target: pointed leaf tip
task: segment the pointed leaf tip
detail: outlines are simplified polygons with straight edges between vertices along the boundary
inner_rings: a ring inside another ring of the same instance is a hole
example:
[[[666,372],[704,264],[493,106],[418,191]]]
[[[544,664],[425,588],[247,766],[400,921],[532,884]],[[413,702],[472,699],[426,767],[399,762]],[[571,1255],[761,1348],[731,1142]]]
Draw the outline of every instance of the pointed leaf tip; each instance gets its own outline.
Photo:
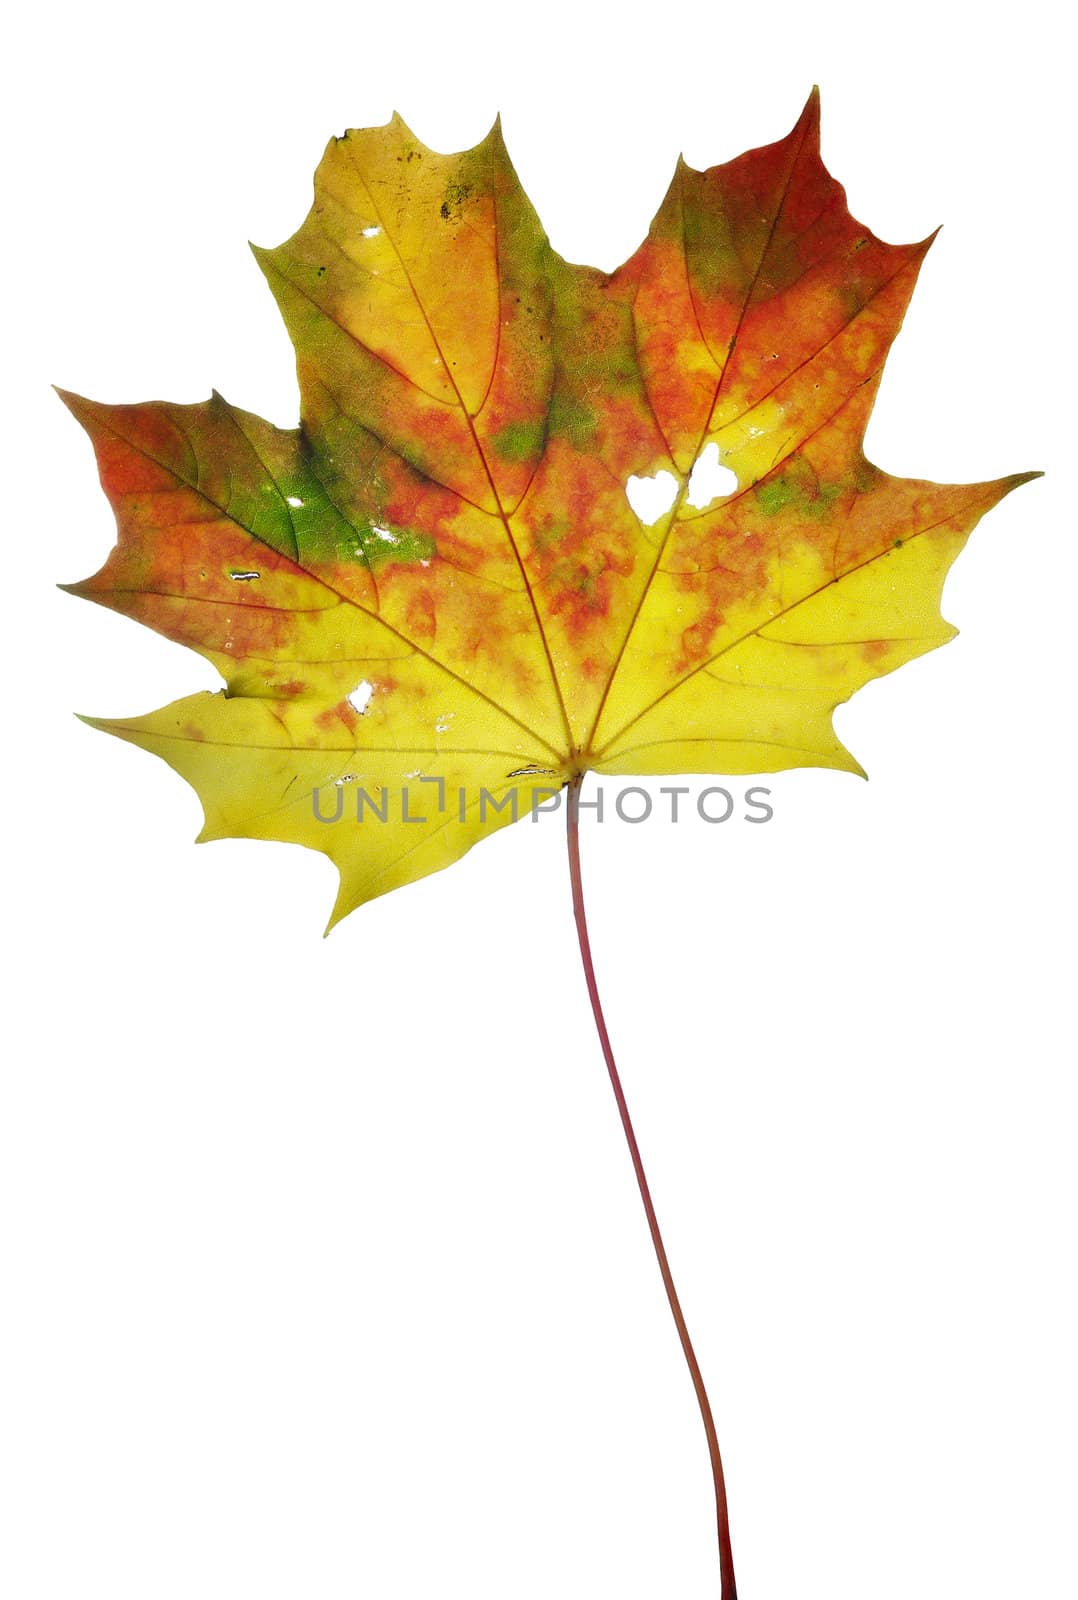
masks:
[[[80,411],[88,407],[91,403],[84,397],[72,391],[66,390],[57,385],[52,385],[54,392],[69,411],[75,416],[77,420],[81,421]]]
[[[819,134],[821,111],[820,91],[818,85],[814,85],[810,92],[796,126],[807,135],[814,133],[818,141]]]
[[[399,112],[394,111],[389,122],[386,126],[398,132],[401,136],[412,140],[426,149],[428,148],[417,136],[409,124]]]

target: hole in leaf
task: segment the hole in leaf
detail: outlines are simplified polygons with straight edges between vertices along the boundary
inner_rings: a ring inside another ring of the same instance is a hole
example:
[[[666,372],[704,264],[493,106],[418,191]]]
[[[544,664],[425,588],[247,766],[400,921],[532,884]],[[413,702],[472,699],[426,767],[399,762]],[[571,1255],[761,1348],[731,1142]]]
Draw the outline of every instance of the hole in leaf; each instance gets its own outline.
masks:
[[[249,582],[259,579],[261,575],[259,571],[255,570],[250,570],[230,569],[228,574],[230,579],[237,582]]]
[[[366,712],[374,691],[374,684],[364,679],[347,697],[348,702],[356,712],[361,715]]]
[[[696,459],[690,475],[687,499],[688,504],[695,509],[705,509],[713,500],[732,494],[738,488],[738,479],[733,471],[720,463],[718,445],[712,442],[708,444]]]
[[[678,487],[676,478],[667,470],[660,470],[651,478],[634,475],[629,478],[626,485],[626,494],[633,511],[645,525],[653,525],[674,505]]]

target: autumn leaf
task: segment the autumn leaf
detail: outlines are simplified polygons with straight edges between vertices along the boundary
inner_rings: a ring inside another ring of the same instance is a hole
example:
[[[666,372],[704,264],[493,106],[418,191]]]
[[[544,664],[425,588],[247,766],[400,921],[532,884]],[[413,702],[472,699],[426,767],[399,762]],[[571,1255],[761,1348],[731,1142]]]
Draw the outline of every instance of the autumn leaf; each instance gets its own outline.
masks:
[[[833,732],[832,711],[861,686],[952,637],[938,606],[944,574],[980,516],[1031,473],[960,487],[891,477],[866,460],[861,443],[883,366],[929,244],[887,246],[855,221],[819,157],[816,95],[787,139],[701,173],[681,162],[643,244],[612,276],[564,261],[552,248],[509,162],[498,125],[474,150],[444,157],[423,146],[401,121],[332,139],[316,175],[314,207],[297,233],[278,249],[254,250],[296,346],[302,425],[283,431],[214,395],[202,405],[109,405],[63,396],[92,438],[120,534],[102,570],[73,589],[203,653],[223,674],[225,691],[193,695],[148,715],[93,723],[160,755],[196,788],[206,813],[202,836],[287,840],[325,852],[341,873],[334,922],[362,902],[442,867],[582,774],[767,773],[802,765],[861,770]],[[641,480],[668,489],[668,509],[650,524],[632,510]],[[717,460],[730,476],[730,491],[710,498],[698,485]]]
[[[981,515],[1032,473],[962,486],[891,477],[865,459],[862,440],[883,367],[929,244],[887,246],[854,220],[819,157],[816,95],[787,139],[701,173],[680,163],[645,242],[612,276],[564,261],[551,247],[506,155],[498,126],[472,151],[442,157],[420,144],[400,120],[331,141],[316,176],[314,207],[298,232],[278,249],[255,251],[296,347],[302,425],[283,431],[214,395],[202,405],[109,405],[63,396],[92,438],[120,536],[101,572],[73,589],[203,653],[227,685],[130,720],[87,720],[160,755],[196,787],[206,812],[203,834],[289,841],[324,851],[341,873],[334,921],[362,902],[452,863],[478,840],[566,789],[573,908],[591,1004],[670,1307],[701,1411],[711,1460],[723,1600],[737,1598],[723,1470],[711,1407],[679,1302],[599,1000],[584,911],[577,818],[583,774],[767,773],[802,765],[861,771],[833,732],[833,710],[863,685],[951,638],[938,604],[947,570]]]

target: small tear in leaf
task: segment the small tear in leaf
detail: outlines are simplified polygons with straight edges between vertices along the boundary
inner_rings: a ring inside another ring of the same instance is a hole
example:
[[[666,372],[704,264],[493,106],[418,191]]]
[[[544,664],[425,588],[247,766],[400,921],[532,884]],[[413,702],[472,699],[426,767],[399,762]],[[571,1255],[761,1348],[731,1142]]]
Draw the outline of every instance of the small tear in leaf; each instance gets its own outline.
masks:
[[[255,570],[247,570],[229,569],[229,576],[232,581],[244,582],[248,582],[259,579],[261,575],[259,571]]]
[[[371,700],[374,690],[373,684],[364,679],[347,697],[348,704],[360,715],[364,714]]]
[[[376,225],[372,225],[362,229],[362,237],[367,238],[375,237],[380,234],[381,230],[380,226]]]
[[[626,483],[626,495],[632,509],[643,524],[651,526],[674,506],[678,488],[677,481],[673,474],[665,470],[660,470],[651,478],[632,474]]]
[[[297,496],[289,495],[287,498],[287,504],[292,507],[302,507],[304,503],[302,499]]]
[[[719,462],[719,446],[713,442],[708,444],[695,460],[690,476],[687,497],[687,504],[695,509],[704,509],[717,499],[734,493],[738,487],[738,479],[733,471]]]

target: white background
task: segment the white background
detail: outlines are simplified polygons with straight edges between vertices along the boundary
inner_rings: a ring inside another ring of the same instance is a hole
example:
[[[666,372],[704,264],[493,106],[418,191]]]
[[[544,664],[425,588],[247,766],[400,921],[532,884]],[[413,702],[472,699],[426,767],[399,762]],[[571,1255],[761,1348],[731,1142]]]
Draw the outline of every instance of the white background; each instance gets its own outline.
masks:
[[[96,570],[113,539],[87,442],[47,387],[51,381],[104,400],[228,398],[287,426],[297,418],[290,348],[245,240],[274,245],[298,225],[328,135],[402,114],[436,149],[473,144],[501,108],[510,151],[557,248],[611,268],[639,243],[681,150],[700,167],[785,134],[815,80],[823,89],[824,153],[858,216],[887,240],[919,239],[943,221],[870,424],[868,454],[889,471],[956,481],[1047,469],[988,517],[959,561],[944,600],[961,638],[857,696],[838,724],[872,781],[812,771],[773,778],[774,822],[591,827],[583,843],[597,967],[668,1242],[720,1422],[743,1600],[1074,1600],[1075,1081],[1069,1052],[1073,698],[1074,238],[1068,52],[1043,7],[705,6],[483,5],[129,6],[105,4],[33,9],[9,60],[5,256],[7,877],[11,1053],[2,1086],[2,1590],[13,1600],[716,1600],[707,1459],[586,1007],[557,824],[510,828],[451,870],[365,908],[322,942],[334,873],[322,858],[283,846],[227,842],[196,849],[197,800],[164,765],[82,726],[70,713],[136,714],[216,681],[195,655],[52,587]]]

